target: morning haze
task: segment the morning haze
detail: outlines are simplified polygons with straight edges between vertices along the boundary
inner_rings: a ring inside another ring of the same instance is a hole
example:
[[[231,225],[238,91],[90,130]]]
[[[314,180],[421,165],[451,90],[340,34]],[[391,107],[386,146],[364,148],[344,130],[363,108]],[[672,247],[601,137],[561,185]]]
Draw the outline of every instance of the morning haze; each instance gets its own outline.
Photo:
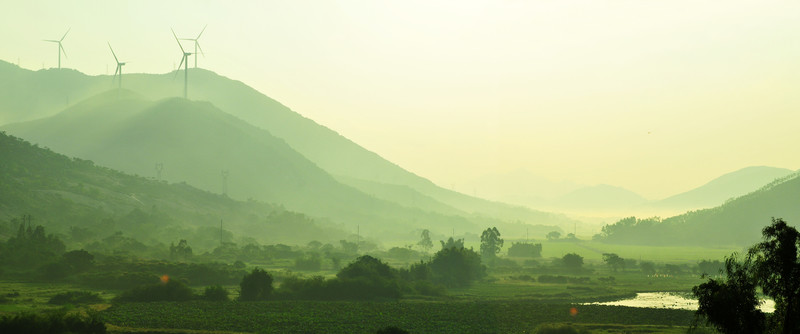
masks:
[[[548,2],[508,1],[425,1],[383,2],[239,1],[13,3],[0,12],[0,207],[0,333],[210,333],[645,333],[800,333],[799,245],[800,193],[798,114],[800,4],[734,1],[725,3],[608,1]]]

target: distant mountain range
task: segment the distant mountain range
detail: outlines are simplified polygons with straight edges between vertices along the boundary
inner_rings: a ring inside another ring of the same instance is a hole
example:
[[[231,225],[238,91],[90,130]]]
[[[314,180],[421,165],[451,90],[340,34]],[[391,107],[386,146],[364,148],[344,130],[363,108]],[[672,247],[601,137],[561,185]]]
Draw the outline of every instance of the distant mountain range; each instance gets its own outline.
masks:
[[[731,199],[716,207],[692,211],[665,219],[661,221],[627,219],[605,227],[601,237],[608,242],[656,245],[689,245],[746,246],[757,242],[761,236],[761,229],[770,223],[770,218],[782,218],[793,226],[800,226],[800,172],[795,172],[778,179],[748,194]]]
[[[204,70],[190,70],[189,98],[208,102],[197,102],[171,97],[179,94],[182,84],[174,82],[171,75],[126,74],[124,91],[110,90],[109,76],[92,77],[70,70],[28,71],[0,61],[0,88],[10,88],[0,91],[0,118],[4,123],[39,119],[35,121],[3,126],[4,130],[56,150],[125,171],[142,175],[155,176],[155,163],[163,163],[163,178],[173,182],[184,181],[210,191],[222,192],[222,171],[227,169],[229,194],[236,199],[255,198],[285,205],[289,209],[305,212],[318,217],[327,217],[351,227],[360,224],[383,232],[412,231],[419,228],[447,231],[454,229],[479,233],[481,228],[496,225],[505,226],[508,233],[521,233],[531,228],[547,231],[573,225],[574,221],[563,216],[475,198],[442,188],[387,161],[330,130],[298,114],[238,81],[234,81]]]

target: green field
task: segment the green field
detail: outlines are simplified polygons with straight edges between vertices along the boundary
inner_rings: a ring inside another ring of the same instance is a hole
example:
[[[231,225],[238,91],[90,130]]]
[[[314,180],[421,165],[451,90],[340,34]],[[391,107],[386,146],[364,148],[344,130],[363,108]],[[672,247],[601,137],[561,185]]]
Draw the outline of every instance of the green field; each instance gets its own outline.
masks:
[[[581,324],[602,332],[621,329],[625,331],[648,332],[642,325],[655,326],[648,329],[660,332],[668,332],[675,329],[684,332],[693,320],[693,311],[647,309],[588,305],[576,306],[566,303],[551,304],[538,302],[534,300],[509,300],[505,301],[410,301],[388,302],[352,302],[280,301],[244,303],[233,302],[221,303],[197,302],[175,303],[169,302],[118,304],[102,313],[108,323],[118,326],[140,328],[172,328],[233,331],[265,333],[369,333],[388,326],[396,326],[414,333],[528,333],[543,323],[568,323]],[[570,313],[571,307],[577,307],[578,313],[574,317]]]

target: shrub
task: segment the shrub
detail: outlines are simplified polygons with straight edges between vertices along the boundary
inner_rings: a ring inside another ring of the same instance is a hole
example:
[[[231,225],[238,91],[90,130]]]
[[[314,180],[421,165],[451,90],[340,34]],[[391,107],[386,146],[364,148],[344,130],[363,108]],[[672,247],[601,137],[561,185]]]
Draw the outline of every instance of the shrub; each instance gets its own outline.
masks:
[[[244,301],[249,301],[266,300],[272,294],[273,290],[272,284],[273,280],[272,276],[267,272],[259,268],[254,268],[252,272],[244,276],[240,284],[240,291],[239,300]]]
[[[209,286],[205,288],[203,295],[203,300],[214,301],[229,301],[228,291],[218,284],[213,286]]]
[[[118,301],[129,302],[171,301],[184,301],[193,299],[195,296],[191,289],[182,282],[175,280],[169,280],[165,283],[158,283],[150,285],[144,285],[126,291],[116,298]]]
[[[87,291],[69,291],[67,292],[59,293],[52,297],[48,302],[50,304],[60,305],[71,304],[85,304],[100,303],[104,300],[96,293],[91,292]]]
[[[470,285],[472,282],[485,276],[486,267],[481,264],[481,258],[477,253],[470,249],[455,247],[443,248],[443,249],[436,253],[430,264],[431,271],[433,275],[433,281],[449,287],[462,287]]]
[[[24,313],[13,315],[7,315],[0,317],[0,333],[52,334],[72,333],[75,334],[103,334],[107,333],[105,325],[100,319],[98,315],[92,312],[88,315],[72,314],[67,315],[64,311],[48,314],[38,314]]]
[[[295,267],[297,270],[312,271],[320,271],[322,262],[320,256],[317,254],[307,254],[303,256],[295,259]]]
[[[590,333],[585,329],[578,329],[570,325],[564,324],[545,324],[538,326],[534,333],[539,334],[579,334]]]

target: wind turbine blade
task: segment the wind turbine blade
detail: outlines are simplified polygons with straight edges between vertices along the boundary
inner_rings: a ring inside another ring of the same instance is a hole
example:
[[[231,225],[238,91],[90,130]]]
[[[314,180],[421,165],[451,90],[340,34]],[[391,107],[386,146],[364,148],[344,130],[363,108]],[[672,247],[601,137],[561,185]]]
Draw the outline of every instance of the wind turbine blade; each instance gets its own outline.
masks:
[[[68,28],[67,32],[65,32],[65,33],[59,41],[59,42],[64,40],[64,39],[68,33],[71,29],[71,28],[72,27]]]
[[[175,39],[179,46],[182,52],[185,53],[185,52],[181,44],[179,38],[178,40],[177,36],[172,28],[171,29],[171,30]]]
[[[118,65],[119,63],[117,56],[116,58],[115,52],[114,52],[112,47],[111,46],[109,41],[108,44],[108,45],[111,51],[113,56],[114,56],[115,60],[117,63]]]
[[[181,66],[182,66],[184,61],[186,60],[186,56],[184,55],[182,58],[182,59],[175,72],[175,75],[173,79],[175,79],[176,78],[178,73],[180,70]]]
[[[43,40],[41,41],[53,42],[57,43],[60,41],[54,40]]]
[[[65,50],[60,42],[59,43],[59,47],[60,51],[64,54],[65,58],[69,58],[68,57],[66,53]]]
[[[120,70],[121,65],[117,65],[114,75],[112,77],[112,82],[113,82]]]
[[[205,25],[203,29],[201,31],[196,38],[197,39],[201,38],[200,37],[203,33],[207,27],[207,25]]]
[[[201,47],[200,46],[199,41],[198,43],[196,39],[195,42],[195,43],[200,52],[203,56],[204,58],[204,53]]]

